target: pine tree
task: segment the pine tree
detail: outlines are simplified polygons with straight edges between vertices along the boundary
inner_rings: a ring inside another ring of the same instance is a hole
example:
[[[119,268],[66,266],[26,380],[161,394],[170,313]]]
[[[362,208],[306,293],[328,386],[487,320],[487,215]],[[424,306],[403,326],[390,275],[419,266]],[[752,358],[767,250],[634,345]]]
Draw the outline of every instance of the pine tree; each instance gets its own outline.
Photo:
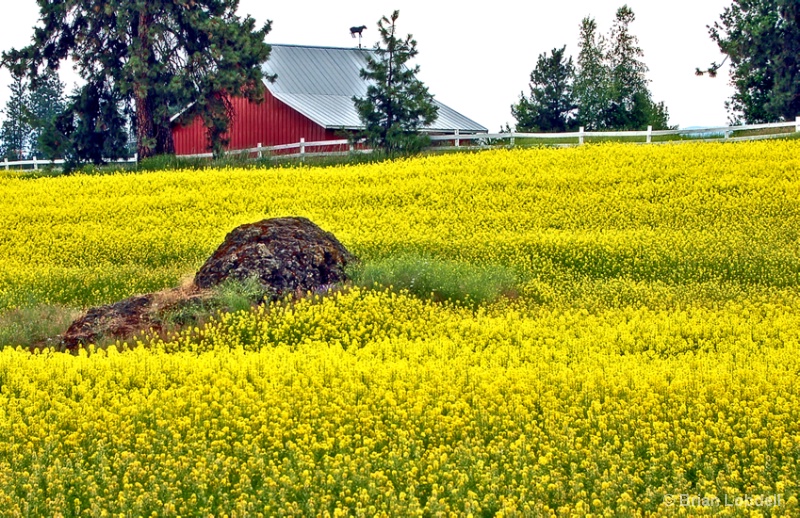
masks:
[[[124,101],[118,92],[110,85],[102,83],[88,83],[72,92],[63,111],[57,115],[51,125],[47,126],[40,139],[41,145],[47,156],[60,156],[65,159],[64,172],[70,172],[84,163],[101,164],[108,160],[112,160],[128,158],[127,143],[128,138],[126,114],[124,108]]]
[[[732,122],[760,123],[792,120],[800,114],[800,6],[797,0],[734,0],[722,13],[719,21],[709,28],[710,36],[726,56],[724,62],[712,64],[706,71],[697,70],[698,76],[707,73],[713,77],[725,61],[730,61],[730,78],[736,92],[726,104]]]
[[[573,86],[575,71],[572,58],[565,56],[566,46],[559,49],[552,49],[550,57],[545,53],[539,55],[535,69],[530,74],[530,96],[529,100],[523,93],[517,105],[512,105],[512,114],[517,120],[516,130],[524,132],[565,132],[574,127],[574,113],[576,108],[573,97]]]
[[[610,94],[609,86],[610,82],[610,72],[605,60],[606,52],[605,48],[606,42],[602,35],[597,34],[597,23],[592,17],[582,19],[578,44],[579,50],[574,88],[574,95],[578,111],[578,123],[590,131],[596,131],[607,127],[607,110]]]
[[[642,60],[643,52],[638,45],[638,38],[630,33],[630,24],[636,19],[633,11],[626,5],[618,9],[612,28],[610,38],[611,42],[608,54],[608,61],[610,72],[610,89],[609,122],[610,126],[620,129],[639,129],[647,124],[645,117],[645,110],[649,96],[646,75],[648,69]]]
[[[51,160],[59,157],[60,155],[53,153],[51,149],[42,143],[43,134],[52,130],[56,119],[65,109],[64,86],[55,72],[47,70],[30,90],[28,101],[25,111],[26,115],[26,120],[31,129],[30,142],[31,154],[39,158]]]
[[[410,68],[405,65],[418,54],[416,47],[417,43],[410,34],[403,38],[396,36],[396,22],[400,13],[396,9],[390,18],[384,17],[377,23],[383,46],[376,44],[373,52],[367,58],[367,68],[361,70],[360,76],[369,82],[365,98],[354,97],[353,100],[362,122],[365,126],[364,135],[372,145],[383,150],[389,155],[419,151],[425,145],[427,138],[419,133],[420,128],[433,123],[438,115],[438,108],[427,88],[416,76],[420,66]]]
[[[268,59],[270,48],[263,40],[270,29],[270,21],[258,30],[252,17],[240,18],[236,13],[240,0],[103,0],[67,1],[37,0],[40,11],[40,25],[34,29],[33,43],[28,47],[3,53],[3,64],[19,75],[26,73],[34,82],[44,67],[57,70],[62,60],[71,58],[83,78],[100,89],[111,88],[135,109],[138,154],[142,158],[174,151],[170,119],[177,112],[192,105],[186,116],[201,115],[206,125],[211,146],[219,153],[226,143],[221,139],[228,127],[231,96],[243,96],[254,101],[262,99],[264,91],[262,65]]]
[[[0,157],[13,161],[22,160],[27,157],[31,136],[31,130],[26,118],[26,106],[28,102],[28,91],[26,82],[21,75],[15,75],[9,87],[11,94],[3,111],[4,119],[0,128]]]
[[[582,20],[579,45],[581,50],[578,60],[578,69],[575,91],[579,122],[587,129],[641,130],[650,125],[655,129],[668,129],[668,111],[664,103],[653,102],[646,75],[648,68],[643,60],[643,52],[638,43],[638,38],[630,32],[630,25],[635,19],[634,13],[626,4],[617,10],[608,41],[596,35],[597,26],[592,18]]]

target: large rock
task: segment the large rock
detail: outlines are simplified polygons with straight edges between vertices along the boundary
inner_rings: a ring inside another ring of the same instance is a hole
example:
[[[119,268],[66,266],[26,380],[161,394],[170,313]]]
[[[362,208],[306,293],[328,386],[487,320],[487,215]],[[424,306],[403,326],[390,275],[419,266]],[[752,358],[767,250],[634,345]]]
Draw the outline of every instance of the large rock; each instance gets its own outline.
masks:
[[[324,231],[306,218],[289,217],[270,219],[238,227],[228,234],[222,244],[200,269],[195,277],[195,285],[202,289],[210,288],[230,279],[243,280],[254,278],[276,298],[287,294],[324,290],[331,285],[346,280],[345,266],[355,259],[332,234]]]
[[[61,339],[63,349],[74,351],[83,345],[112,342],[115,338],[123,340],[140,333],[164,331],[163,314],[213,297],[213,291],[209,289],[230,279],[245,280],[254,277],[274,299],[289,293],[303,294],[308,291],[324,291],[333,284],[346,280],[345,268],[354,258],[332,234],[324,231],[305,218],[278,218],[240,226],[229,233],[224,242],[201,268],[190,285],[145,295],[138,295],[113,304],[90,309],[84,316],[73,322]]]

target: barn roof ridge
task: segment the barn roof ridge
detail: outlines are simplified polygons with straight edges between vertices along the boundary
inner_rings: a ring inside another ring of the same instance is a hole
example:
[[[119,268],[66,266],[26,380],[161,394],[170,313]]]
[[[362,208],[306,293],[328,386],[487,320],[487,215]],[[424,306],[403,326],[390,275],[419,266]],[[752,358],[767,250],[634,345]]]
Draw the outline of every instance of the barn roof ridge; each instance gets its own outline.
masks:
[[[366,51],[368,52],[376,50],[372,48],[362,47],[363,48],[355,47],[339,47],[333,46],[315,45],[295,44],[273,43],[267,43],[271,47],[289,47],[308,48],[319,49],[336,50],[359,51]]]

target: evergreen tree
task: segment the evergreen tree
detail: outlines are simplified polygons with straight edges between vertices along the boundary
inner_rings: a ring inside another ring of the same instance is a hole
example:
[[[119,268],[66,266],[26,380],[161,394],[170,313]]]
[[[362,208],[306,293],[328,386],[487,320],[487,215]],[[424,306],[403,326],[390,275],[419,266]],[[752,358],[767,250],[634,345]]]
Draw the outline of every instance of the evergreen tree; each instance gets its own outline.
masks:
[[[793,119],[800,114],[800,24],[800,4],[795,0],[733,0],[732,5],[725,8],[719,20],[709,29],[710,35],[730,62],[730,79],[736,91],[726,105],[730,113],[732,122],[762,123]],[[706,71],[697,70],[698,75],[708,74],[714,76],[723,63],[715,63]]]
[[[383,46],[376,44],[374,52],[367,56],[367,68],[361,70],[360,76],[369,82],[365,98],[352,98],[360,118],[365,127],[364,136],[374,146],[390,154],[415,152],[423,148],[428,139],[419,133],[420,128],[433,123],[438,115],[438,108],[427,88],[416,76],[420,66],[410,68],[405,65],[418,54],[416,47],[417,43],[410,34],[403,38],[396,35],[396,22],[400,14],[396,9],[390,18],[384,17],[377,23]]]
[[[646,77],[648,68],[643,61],[643,51],[638,45],[638,38],[630,32],[630,25],[636,18],[629,6],[625,5],[618,9],[611,31],[607,62],[610,75],[609,88],[609,99],[606,122],[610,128],[622,130],[641,130],[652,124],[654,129],[668,129],[668,112],[663,103],[657,104],[653,101]]]
[[[107,160],[128,158],[127,147],[128,134],[123,100],[118,92],[111,85],[102,83],[89,83],[77,89],[70,95],[66,108],[55,119],[43,134],[41,140],[42,146],[50,156],[63,156],[65,159],[64,172],[70,172],[83,163],[89,162],[98,165]]]
[[[27,157],[31,134],[31,130],[26,120],[26,106],[28,102],[28,94],[27,85],[22,75],[15,75],[10,86],[11,95],[3,112],[5,117],[0,128],[0,158],[6,158],[11,161],[23,160]]]
[[[26,120],[31,129],[30,138],[31,154],[37,157],[50,160],[60,157],[60,155],[52,153],[50,148],[42,143],[43,134],[53,131],[56,117],[65,110],[64,85],[54,71],[48,70],[44,74],[30,91],[26,108]]]
[[[584,126],[586,130],[595,131],[607,127],[606,118],[610,95],[610,74],[605,59],[606,52],[605,48],[606,42],[602,35],[597,34],[597,23],[592,17],[582,19],[578,44],[579,50],[574,88],[574,95],[578,112],[578,124]]]
[[[608,54],[608,61],[610,73],[610,94],[608,110],[608,124],[615,129],[635,130],[647,125],[646,110],[648,106],[649,94],[645,73],[649,70],[642,60],[643,52],[638,45],[638,40],[630,31],[630,24],[636,19],[633,11],[626,5],[618,9],[612,28],[610,38],[611,42]]]
[[[670,128],[668,110],[663,102],[653,102],[646,75],[648,69],[643,60],[643,52],[635,35],[630,32],[630,25],[636,19],[633,11],[626,4],[618,10],[608,39],[597,33],[597,24],[592,17],[582,19],[578,46],[579,50],[576,69],[572,65],[572,58],[564,58],[565,48],[553,50],[550,57],[540,54],[536,69],[531,76],[531,99],[521,96],[520,102],[512,107],[512,112],[518,121],[518,128],[524,130],[565,131],[579,124],[589,131],[612,130],[641,130],[652,124],[654,129],[666,129]],[[576,108],[577,113],[572,120],[572,113]]]
[[[565,57],[566,46],[559,49],[553,49],[549,57],[545,53],[538,55],[537,64],[530,76],[530,99],[521,94],[519,102],[511,107],[513,116],[517,119],[516,131],[529,132],[565,132],[574,127],[574,112],[576,108],[573,97],[573,86],[575,71],[571,57]]]
[[[70,58],[87,82],[104,91],[111,87],[116,95],[131,103],[135,111],[138,153],[141,158],[174,151],[170,123],[171,116],[191,104],[193,109],[186,116],[201,115],[207,128],[211,146],[219,153],[225,144],[222,138],[229,124],[230,96],[244,96],[253,101],[262,100],[264,91],[262,65],[268,58],[270,47],[263,41],[270,28],[269,22],[258,30],[252,17],[240,18],[236,13],[240,0],[104,0],[68,1],[37,0],[40,11],[40,25],[34,29],[33,44],[22,49],[3,53],[3,64],[19,75],[26,73],[35,82],[44,67],[57,70],[62,60]]]

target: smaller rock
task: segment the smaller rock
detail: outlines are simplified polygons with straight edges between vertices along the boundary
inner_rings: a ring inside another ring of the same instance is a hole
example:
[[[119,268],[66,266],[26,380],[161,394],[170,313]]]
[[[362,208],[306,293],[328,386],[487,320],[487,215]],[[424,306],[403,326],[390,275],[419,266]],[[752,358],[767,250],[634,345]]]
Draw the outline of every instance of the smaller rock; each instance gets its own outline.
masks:
[[[83,346],[116,340],[125,340],[138,333],[152,332],[157,333],[165,330],[164,315],[168,312],[208,300],[211,294],[197,289],[192,284],[148,294],[134,296],[116,303],[89,309],[86,314],[73,322],[65,333],[60,337],[61,350],[74,351]]]
[[[62,345],[65,350],[73,351],[84,345],[95,343],[101,338],[123,339],[139,331],[149,328],[152,323],[149,316],[150,310],[156,297],[155,293],[131,297],[113,304],[92,308],[82,317],[74,321],[62,337]]]

